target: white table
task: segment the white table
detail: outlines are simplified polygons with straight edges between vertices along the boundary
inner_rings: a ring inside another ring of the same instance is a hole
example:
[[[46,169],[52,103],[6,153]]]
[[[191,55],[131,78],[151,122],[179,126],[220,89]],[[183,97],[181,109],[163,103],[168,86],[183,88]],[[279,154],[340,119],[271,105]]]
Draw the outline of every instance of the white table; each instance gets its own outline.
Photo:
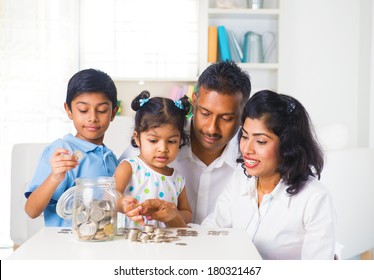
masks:
[[[8,259],[12,260],[76,260],[80,259],[85,260],[105,260],[112,259],[145,260],[149,259],[156,260],[261,260],[261,257],[249,237],[245,230],[231,229],[226,229],[229,233],[226,235],[208,235],[208,229],[197,228],[189,229],[198,231],[198,236],[182,236],[179,241],[174,241],[170,243],[147,243],[133,242],[118,235],[114,240],[101,242],[81,241],[76,240],[72,233],[60,233],[62,228],[47,227],[42,229],[18,248]],[[186,243],[186,245],[178,245],[175,243]],[[178,229],[167,229],[174,232]]]

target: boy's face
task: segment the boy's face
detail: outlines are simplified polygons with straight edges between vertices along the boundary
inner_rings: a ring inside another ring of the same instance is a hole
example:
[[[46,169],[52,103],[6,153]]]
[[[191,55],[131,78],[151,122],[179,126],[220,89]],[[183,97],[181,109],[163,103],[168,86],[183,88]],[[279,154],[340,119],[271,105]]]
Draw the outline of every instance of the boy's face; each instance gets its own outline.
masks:
[[[110,123],[114,118],[118,109],[118,107],[113,108],[111,101],[107,98],[105,94],[98,92],[87,92],[79,95],[72,100],[71,107],[71,111],[66,103],[64,105],[69,118],[72,120],[77,131],[76,137],[98,145],[102,145],[105,133],[108,128]]]

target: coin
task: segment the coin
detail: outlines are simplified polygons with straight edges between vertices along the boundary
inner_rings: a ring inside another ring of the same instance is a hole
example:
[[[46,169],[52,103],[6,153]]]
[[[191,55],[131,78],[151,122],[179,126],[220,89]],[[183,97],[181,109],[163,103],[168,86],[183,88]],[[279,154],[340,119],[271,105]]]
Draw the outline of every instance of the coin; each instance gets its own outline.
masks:
[[[103,228],[105,234],[108,235],[110,235],[114,233],[114,228],[113,224],[106,224],[108,225],[104,226],[104,230]]]
[[[89,214],[85,211],[80,211],[82,212],[78,212],[75,217],[76,219],[76,224],[79,225],[87,221],[89,217]]]
[[[154,232],[154,226],[152,225],[145,225],[144,227],[144,231],[148,233],[150,233]]]
[[[103,209],[93,206],[90,210],[90,220],[94,221],[95,222],[100,222],[105,216],[105,211]]]
[[[96,233],[97,227],[95,223],[91,222],[87,222],[82,224],[79,226],[79,232],[81,236],[85,237],[92,236]]]
[[[83,155],[83,154],[80,150],[76,150],[73,152],[73,156],[74,156],[77,161],[78,159],[78,161],[82,159]]]

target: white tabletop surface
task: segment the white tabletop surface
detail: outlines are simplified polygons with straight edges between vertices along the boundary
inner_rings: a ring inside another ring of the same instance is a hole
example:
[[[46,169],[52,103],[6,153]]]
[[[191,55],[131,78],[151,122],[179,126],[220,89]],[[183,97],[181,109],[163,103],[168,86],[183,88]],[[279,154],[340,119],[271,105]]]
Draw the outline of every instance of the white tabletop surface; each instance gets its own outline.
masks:
[[[62,260],[69,260],[76,259],[91,260],[98,259],[102,260],[113,259],[120,259],[143,260],[149,259],[156,260],[180,260],[184,259],[215,260],[260,260],[261,257],[249,237],[245,230],[231,229],[223,229],[229,233],[226,235],[208,235],[208,229],[197,228],[189,229],[198,231],[198,236],[181,236],[180,240],[167,243],[143,243],[130,241],[121,236],[117,236],[114,240],[101,242],[85,241],[80,241],[76,240],[71,232],[67,233],[61,233],[61,228],[47,227],[41,230],[18,248],[8,259],[12,260],[51,260],[55,259]],[[177,229],[167,229],[175,233]],[[178,245],[175,243],[185,243],[185,245]]]

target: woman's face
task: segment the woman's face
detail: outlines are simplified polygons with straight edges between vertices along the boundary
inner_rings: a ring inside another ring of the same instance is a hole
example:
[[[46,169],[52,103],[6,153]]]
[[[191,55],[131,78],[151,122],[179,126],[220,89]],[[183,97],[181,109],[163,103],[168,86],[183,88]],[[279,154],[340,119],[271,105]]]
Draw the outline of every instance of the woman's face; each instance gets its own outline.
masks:
[[[251,176],[256,176],[260,178],[265,178],[269,179],[275,177],[279,177],[279,172],[276,172],[280,162],[279,155],[279,139],[277,135],[268,130],[263,119],[254,119],[246,118],[246,119],[242,128],[242,136],[240,140],[240,150],[242,154],[247,174]]]

